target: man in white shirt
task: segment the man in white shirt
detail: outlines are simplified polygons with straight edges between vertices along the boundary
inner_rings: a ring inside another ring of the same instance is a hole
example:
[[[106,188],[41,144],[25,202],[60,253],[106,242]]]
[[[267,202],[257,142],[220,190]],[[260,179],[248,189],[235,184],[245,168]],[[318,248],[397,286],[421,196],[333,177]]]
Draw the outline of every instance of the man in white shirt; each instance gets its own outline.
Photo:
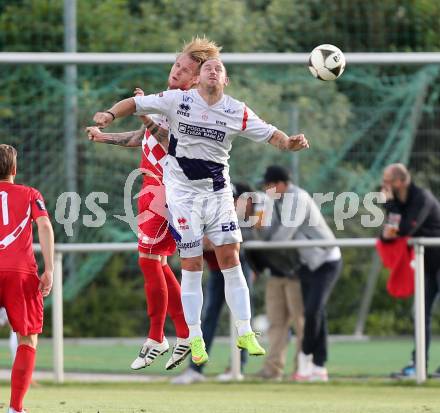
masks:
[[[107,127],[114,119],[134,114],[161,113],[169,120],[169,143],[168,156],[164,168],[164,180],[171,224],[174,228],[182,266],[182,300],[185,316],[190,332],[192,359],[195,364],[204,364],[208,359],[200,325],[200,318],[203,300],[201,283],[203,263],[202,251],[204,234],[214,243],[217,258],[225,280],[225,295],[227,303],[235,318],[239,336],[236,346],[248,350],[250,355],[264,355],[265,351],[258,343],[249,323],[251,318],[249,292],[239,260],[239,244],[242,240],[234,206],[230,182],[228,161],[233,139],[240,135],[260,143],[269,143],[283,150],[297,151],[309,147],[307,140],[302,134],[290,137],[275,127],[263,121],[243,103],[224,94],[224,87],[229,83],[224,65],[219,59],[211,59],[202,64],[198,88],[186,91],[170,90],[154,95],[129,98],[119,102],[106,112],[95,113],[94,120],[99,127]]]

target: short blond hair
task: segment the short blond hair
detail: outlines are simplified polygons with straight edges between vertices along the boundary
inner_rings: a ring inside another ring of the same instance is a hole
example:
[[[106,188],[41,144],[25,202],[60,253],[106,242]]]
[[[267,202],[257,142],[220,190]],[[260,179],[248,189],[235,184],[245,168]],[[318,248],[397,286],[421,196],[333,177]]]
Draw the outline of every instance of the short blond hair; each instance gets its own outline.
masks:
[[[179,55],[179,56],[184,54],[188,55],[195,61],[199,64],[199,68],[205,61],[215,58],[219,58],[222,47],[217,45],[214,41],[209,40],[206,36],[200,37],[197,36],[192,38],[192,39],[189,43],[185,43],[183,48]]]

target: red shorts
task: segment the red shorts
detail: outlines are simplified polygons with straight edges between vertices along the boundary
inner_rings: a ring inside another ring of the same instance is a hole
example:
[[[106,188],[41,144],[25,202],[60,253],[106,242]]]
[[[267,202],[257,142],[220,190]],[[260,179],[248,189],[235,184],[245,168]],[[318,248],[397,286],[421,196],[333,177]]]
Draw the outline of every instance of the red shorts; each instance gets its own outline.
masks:
[[[24,273],[7,271],[0,271],[0,307],[5,307],[8,318],[13,330],[23,336],[27,336],[33,334],[41,334],[43,325],[43,299],[41,291],[38,288],[40,279],[37,274]]]
[[[142,194],[138,199],[138,250],[144,253],[168,256],[173,255],[176,249],[176,244],[168,228],[169,224],[167,218],[168,214],[166,206],[165,193],[165,189],[162,183],[153,178],[149,179],[145,178],[143,183]]]

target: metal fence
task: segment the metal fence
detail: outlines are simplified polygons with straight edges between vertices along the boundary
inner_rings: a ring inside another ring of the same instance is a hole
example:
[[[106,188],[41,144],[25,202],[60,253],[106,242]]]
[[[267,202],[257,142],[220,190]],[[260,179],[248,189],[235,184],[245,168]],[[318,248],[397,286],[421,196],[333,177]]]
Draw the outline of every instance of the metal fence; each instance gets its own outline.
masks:
[[[52,313],[53,333],[53,349],[54,381],[58,383],[64,382],[63,339],[63,305],[62,288],[63,270],[62,266],[63,254],[89,252],[137,252],[137,243],[92,243],[90,244],[56,244],[55,265],[53,289],[53,309]],[[426,381],[426,375],[425,324],[424,274],[424,246],[440,246],[440,238],[415,238],[410,240],[409,244],[414,246],[415,250],[415,322],[416,366],[416,380],[419,385]],[[242,244],[242,248],[249,250],[259,250],[290,249],[308,247],[332,247],[332,246],[361,248],[366,247],[373,248],[376,244],[376,238],[348,238],[344,239],[296,241],[279,241],[273,242],[249,241]],[[231,347],[232,353],[231,360],[233,377],[238,378],[240,372],[239,353],[235,345],[235,333],[234,324],[231,317]],[[39,245],[34,245],[35,251],[41,251]]]

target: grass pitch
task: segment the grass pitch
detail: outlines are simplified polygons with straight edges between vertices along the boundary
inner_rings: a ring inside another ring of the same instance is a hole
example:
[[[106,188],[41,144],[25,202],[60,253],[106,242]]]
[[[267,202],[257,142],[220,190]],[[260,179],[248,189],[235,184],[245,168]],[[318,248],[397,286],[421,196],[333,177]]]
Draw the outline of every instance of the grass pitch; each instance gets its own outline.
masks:
[[[436,383],[420,387],[381,383],[358,384],[338,383],[300,385],[292,383],[263,383],[224,384],[205,383],[188,386],[174,386],[166,383],[142,384],[130,384],[66,385],[59,386],[47,385],[31,389],[25,401],[31,413],[177,413],[207,412],[212,413],[382,413],[432,413],[440,411],[439,395],[440,386]],[[0,388],[1,399],[3,402],[10,390],[6,385]]]
[[[413,346],[413,341],[410,337],[405,339],[375,339],[367,341],[338,341],[329,343],[329,358],[328,367],[331,377],[344,378],[355,378],[364,377],[387,378],[391,372],[400,370],[409,360]],[[143,339],[139,339],[139,344],[125,345],[112,341],[100,340],[92,344],[80,344],[66,341],[64,350],[65,370],[75,372],[92,372],[159,375],[172,376],[182,371],[183,366],[170,372],[166,372],[164,367],[169,354],[158,359],[152,366],[137,372],[130,370],[129,366],[138,353]],[[210,360],[205,369],[205,373],[209,376],[214,376],[224,371],[229,362],[229,344],[216,340],[210,352]],[[37,370],[52,370],[52,347],[50,342],[42,341],[39,346],[37,357]],[[440,341],[438,337],[434,337],[431,343],[429,372],[440,366]],[[7,341],[3,340],[0,344],[0,368],[9,368],[11,363]],[[244,371],[246,375],[253,375],[261,368],[264,361],[263,357],[251,357]],[[285,372],[286,376],[292,374],[294,352],[293,345],[289,345]]]

